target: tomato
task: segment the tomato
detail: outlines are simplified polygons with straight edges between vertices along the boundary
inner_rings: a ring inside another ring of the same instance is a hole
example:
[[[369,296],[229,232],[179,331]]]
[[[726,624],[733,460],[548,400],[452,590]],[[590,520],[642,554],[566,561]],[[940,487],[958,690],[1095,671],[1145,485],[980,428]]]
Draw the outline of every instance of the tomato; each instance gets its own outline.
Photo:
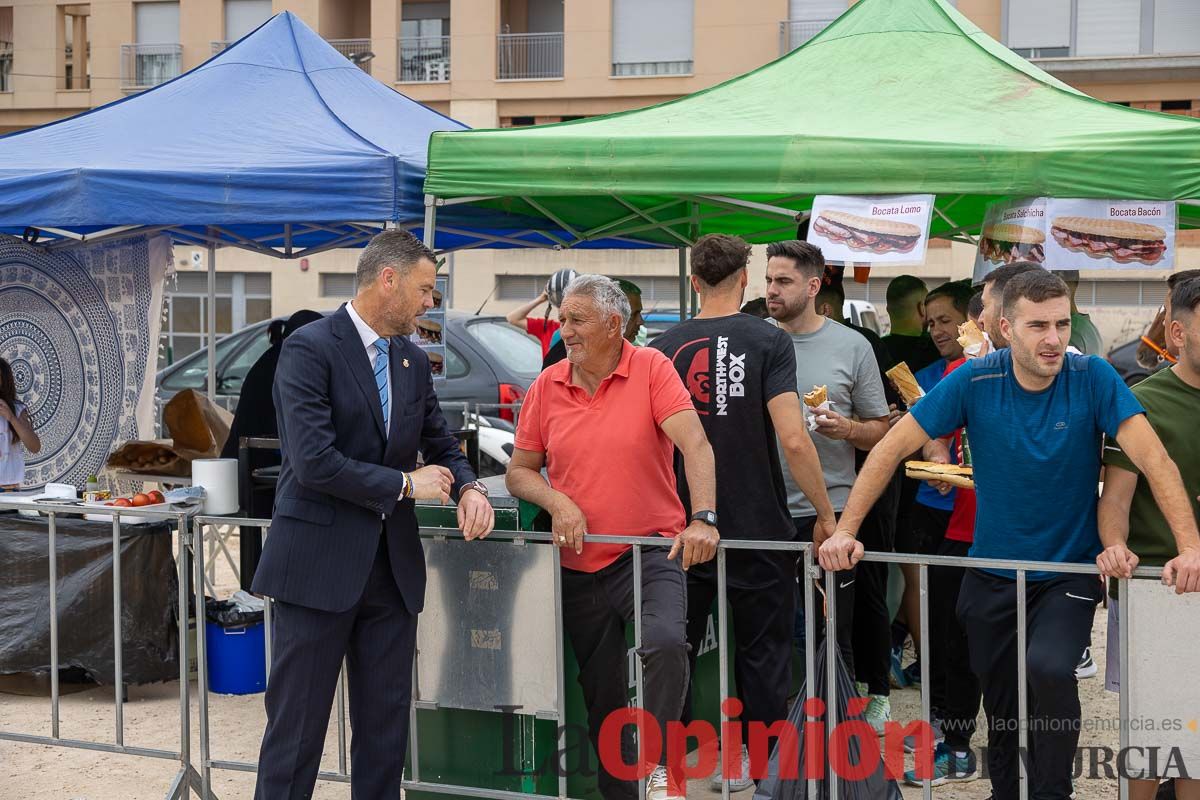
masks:
[[[164,494],[157,490],[153,490],[147,494],[151,500],[152,504],[160,504],[165,502]]]
[[[132,505],[136,507],[150,505],[152,502],[151,498],[147,495],[143,493],[138,493],[133,496],[132,501]]]
[[[123,507],[130,507],[134,505],[130,499],[126,498],[118,498],[112,502],[112,506]]]

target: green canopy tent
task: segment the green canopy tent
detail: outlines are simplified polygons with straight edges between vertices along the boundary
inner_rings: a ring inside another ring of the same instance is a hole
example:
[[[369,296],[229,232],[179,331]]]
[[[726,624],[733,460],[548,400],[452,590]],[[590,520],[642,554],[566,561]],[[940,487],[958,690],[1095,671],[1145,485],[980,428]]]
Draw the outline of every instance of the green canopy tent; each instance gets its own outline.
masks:
[[[972,242],[988,204],[1000,198],[1034,196],[1180,200],[1180,226],[1200,225],[1200,120],[1130,109],[1098,101],[1062,83],[995,42],[943,0],[862,0],[803,47],[750,73],[681,99],[629,112],[532,128],[433,133],[425,182],[427,231],[438,206],[463,202],[486,204],[545,220],[547,228],[568,232],[558,242],[564,248],[601,236],[623,236],[683,247],[709,232],[733,233],[759,243],[793,235],[817,194],[935,194],[932,236]]]

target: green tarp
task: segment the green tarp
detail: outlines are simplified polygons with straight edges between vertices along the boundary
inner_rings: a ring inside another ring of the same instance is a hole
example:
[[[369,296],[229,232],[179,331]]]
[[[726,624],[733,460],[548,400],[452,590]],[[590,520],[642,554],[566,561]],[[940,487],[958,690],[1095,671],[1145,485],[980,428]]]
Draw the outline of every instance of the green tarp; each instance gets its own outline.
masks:
[[[1044,196],[1159,200],[1200,198],[1200,120],[1118,107],[1084,95],[1014,55],[941,0],[862,0],[803,47],[757,70],[681,99],[629,112],[533,128],[435,133],[431,136],[425,191],[440,198],[488,198],[480,201],[541,218],[576,237],[625,236],[678,245],[709,232],[738,233],[757,243],[782,238],[796,229],[789,215],[809,209],[814,194],[936,194],[932,235],[953,238],[978,233],[986,204],[1002,197]],[[1200,208],[1180,204],[1181,225],[1200,225]]]

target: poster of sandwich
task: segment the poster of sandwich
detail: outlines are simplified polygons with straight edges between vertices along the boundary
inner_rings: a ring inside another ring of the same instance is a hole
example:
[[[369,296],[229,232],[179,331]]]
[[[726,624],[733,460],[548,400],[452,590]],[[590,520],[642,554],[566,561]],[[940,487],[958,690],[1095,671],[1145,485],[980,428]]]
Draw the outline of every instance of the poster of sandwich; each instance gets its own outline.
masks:
[[[416,320],[416,329],[410,338],[426,352],[429,359],[433,379],[437,381],[445,378],[446,361],[445,308],[443,303],[448,284],[448,276],[437,276],[433,296],[434,306]]]
[[[1140,268],[1173,269],[1175,254],[1176,204],[1172,201],[1097,200],[1090,199],[1048,199],[1046,207],[1046,267],[1050,269],[1133,269]]]
[[[807,241],[821,248],[828,262],[885,264],[890,263],[919,263],[924,262],[934,195],[874,196],[836,196],[818,195],[814,199]]]
[[[982,281],[983,277],[996,268],[1017,261],[1028,261],[1040,264],[1045,262],[1045,232],[1046,198],[1026,198],[1017,200],[994,203],[987,208],[978,246],[973,276],[976,283]]]

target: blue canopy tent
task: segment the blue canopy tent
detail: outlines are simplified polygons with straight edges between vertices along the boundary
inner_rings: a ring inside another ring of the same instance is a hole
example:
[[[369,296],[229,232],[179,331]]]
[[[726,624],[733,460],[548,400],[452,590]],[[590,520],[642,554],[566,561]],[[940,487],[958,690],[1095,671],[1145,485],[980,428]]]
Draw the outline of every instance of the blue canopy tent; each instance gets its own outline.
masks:
[[[407,228],[422,236],[427,210],[423,191],[428,141],[432,131],[465,130],[463,125],[416,102],[367,75],[290,12],[281,13],[200,66],[161,86],[64,120],[0,138],[0,230],[54,250],[149,233],[165,233],[178,243],[209,248],[209,387],[213,386],[215,248],[231,246],[282,258],[306,256],[329,249],[360,246],[385,227]],[[437,245],[441,251],[485,246],[561,248],[574,238],[508,213],[462,206],[440,214]],[[591,247],[636,247],[655,246],[630,239],[607,239]]]
[[[423,190],[428,140],[433,131],[465,130],[463,125],[408,98],[367,75],[290,12],[283,12],[200,66],[165,84],[65,120],[0,138],[0,191],[6,202],[0,210],[0,230],[19,234],[31,227],[53,247],[162,230],[181,243],[241,247],[284,258],[309,255],[325,249],[360,245],[386,225],[420,231],[425,211]],[[560,247],[572,238],[532,231],[536,222],[480,209],[464,208],[443,212],[439,221],[439,250],[484,246]],[[602,247],[647,246],[632,240],[608,240]]]

